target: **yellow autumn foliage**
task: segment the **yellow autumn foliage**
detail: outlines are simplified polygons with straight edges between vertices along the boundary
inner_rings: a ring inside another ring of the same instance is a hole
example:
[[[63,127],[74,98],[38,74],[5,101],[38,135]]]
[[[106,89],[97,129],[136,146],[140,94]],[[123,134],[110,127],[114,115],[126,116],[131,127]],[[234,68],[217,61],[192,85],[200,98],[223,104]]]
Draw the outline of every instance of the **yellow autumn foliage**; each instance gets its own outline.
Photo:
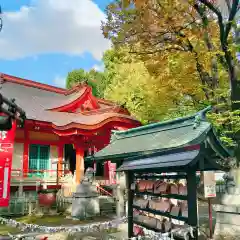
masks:
[[[119,62],[114,68],[114,76],[112,84],[106,89],[105,97],[124,105],[130,110],[130,112],[144,122],[157,121],[174,112],[180,110],[179,112],[187,106],[187,110],[201,108],[206,104],[211,104],[212,99],[214,94],[219,92],[223,89],[228,88],[227,84],[228,73],[220,63],[219,58],[222,54],[220,44],[219,29],[217,23],[209,17],[205,25],[204,25],[200,16],[194,7],[194,1],[176,0],[163,0],[159,1],[153,0],[131,0],[123,1],[123,5],[119,6],[119,1],[113,2],[109,7],[107,13],[107,21],[104,25],[103,31],[107,29],[106,36],[113,41],[114,45],[119,47],[124,50],[128,60],[123,63]],[[213,72],[213,62],[217,67],[217,72]],[[217,84],[213,86],[213,79],[217,77]],[[206,43],[209,41],[211,46]]]
[[[201,101],[204,97],[196,70],[192,64],[183,64],[183,61],[178,61],[178,58],[185,58],[186,63],[187,62],[193,61],[192,56],[186,53],[185,56],[178,54],[171,54],[166,57],[164,57],[158,62],[161,73],[153,75],[149,73],[145,63],[138,59],[130,58],[126,56],[133,56],[128,54],[125,47],[125,57],[122,55],[121,59],[127,59],[127,62],[116,62],[114,66],[115,67],[110,69],[115,73],[111,83],[106,89],[104,95],[105,98],[116,102],[121,105],[123,105],[135,116],[144,123],[157,121],[162,119],[173,110],[185,102],[189,102],[189,98],[193,98],[197,101]],[[114,50],[118,52],[123,50]]]

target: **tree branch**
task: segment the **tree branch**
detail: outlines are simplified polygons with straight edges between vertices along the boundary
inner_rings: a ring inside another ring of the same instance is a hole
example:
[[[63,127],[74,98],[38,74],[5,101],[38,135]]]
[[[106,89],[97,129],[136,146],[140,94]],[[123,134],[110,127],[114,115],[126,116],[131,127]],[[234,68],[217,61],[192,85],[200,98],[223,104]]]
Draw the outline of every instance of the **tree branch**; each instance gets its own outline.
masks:
[[[223,22],[223,18],[221,13],[218,8],[213,5],[210,1],[206,0],[199,0],[199,2],[201,2],[203,4],[214,13],[217,15],[219,28],[220,32],[220,39],[222,47],[224,47],[225,44],[224,43],[225,30]]]
[[[151,55],[162,52],[163,51],[171,51],[175,50],[176,51],[180,51],[184,52],[187,51],[183,48],[179,46],[170,46],[172,47],[167,47],[165,48],[152,51],[145,51],[141,52],[137,51],[129,51],[130,54],[145,55]]]
[[[210,37],[208,31],[208,19],[206,15],[206,7],[204,6],[199,6],[199,4],[194,4],[194,7],[197,12],[201,18],[203,26],[204,32],[204,40],[207,47],[210,52],[212,52],[214,47],[211,41],[210,42]],[[218,87],[219,80],[218,73],[218,69],[216,57],[212,57],[211,61],[212,79],[213,80],[212,84],[211,84],[214,89]]]
[[[225,0],[228,10],[228,14],[229,12],[230,14],[231,6],[230,0]]]
[[[226,25],[226,27],[224,37],[224,41],[227,41],[228,36],[230,31],[233,24],[233,21],[235,17],[238,10],[239,0],[232,0],[232,5],[229,16],[228,21]]]

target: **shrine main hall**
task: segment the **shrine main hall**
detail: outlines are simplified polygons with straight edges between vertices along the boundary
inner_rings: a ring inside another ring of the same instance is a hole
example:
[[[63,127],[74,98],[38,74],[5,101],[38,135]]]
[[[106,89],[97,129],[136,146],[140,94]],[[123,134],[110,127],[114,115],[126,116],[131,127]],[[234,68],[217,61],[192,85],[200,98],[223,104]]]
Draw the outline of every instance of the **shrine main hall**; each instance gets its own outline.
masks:
[[[111,176],[113,170],[111,162],[107,161],[103,164],[96,164],[92,166],[84,164],[84,157],[91,155],[100,150],[109,144],[112,130],[124,130],[142,125],[136,119],[131,116],[127,110],[116,104],[106,100],[98,98],[92,94],[92,88],[84,83],[78,85],[71,89],[64,89],[5,74],[1,74],[1,94],[9,99],[15,99],[16,103],[26,112],[26,120],[23,127],[19,125],[17,127],[14,144],[14,149],[12,165],[11,189],[19,185],[20,178],[23,183],[23,190],[34,190],[36,186],[36,181],[46,182],[47,188],[55,188],[57,184],[56,178],[58,178],[67,172],[72,172],[76,183],[80,182],[87,167],[92,167],[96,169],[96,174],[106,181],[112,181]]]

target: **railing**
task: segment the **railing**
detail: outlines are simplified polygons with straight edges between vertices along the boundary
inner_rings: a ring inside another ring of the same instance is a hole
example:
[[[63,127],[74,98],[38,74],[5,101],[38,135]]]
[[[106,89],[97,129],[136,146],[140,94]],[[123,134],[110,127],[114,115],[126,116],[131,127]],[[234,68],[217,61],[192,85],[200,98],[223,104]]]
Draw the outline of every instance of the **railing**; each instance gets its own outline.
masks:
[[[57,173],[62,176],[65,175],[71,171],[67,170],[41,170],[29,169],[27,173],[23,173],[23,170],[21,169],[12,169],[11,176],[15,178],[20,178],[24,175],[26,177],[32,177],[43,178],[47,177],[51,178],[52,177],[57,178]]]
[[[17,180],[18,179],[22,179],[23,177],[28,178],[37,178],[41,179],[48,178],[53,179],[53,178],[57,179],[57,174],[60,178],[61,177],[66,175],[71,172],[68,170],[59,170],[53,169],[49,170],[45,170],[29,169],[28,172],[23,172],[23,170],[19,168],[13,168],[11,171],[11,177]],[[120,183],[115,180],[99,179],[96,177],[94,177],[94,181],[95,181],[101,186],[109,186],[118,184]]]
[[[112,195],[113,194],[109,192],[100,186],[97,186],[97,190],[100,195],[102,196],[106,195],[105,196],[115,197]]]
[[[104,186],[109,186],[119,184],[119,182],[118,181],[114,181],[103,179],[96,179],[96,181],[99,185]]]
[[[63,196],[62,195],[58,193],[57,196],[57,207],[59,211],[63,212],[71,206],[73,198],[72,197],[72,196],[67,197]]]
[[[37,206],[38,200],[37,196],[33,197],[35,196],[15,197],[15,196],[10,198],[9,206],[8,207],[0,208],[0,215],[3,216],[22,216],[33,213]]]
[[[8,207],[0,208],[0,216],[22,216],[36,213],[40,208],[39,204],[38,203],[38,198],[37,193],[35,197],[34,195],[28,196],[24,196],[20,197],[16,196],[11,196],[10,200],[9,205]],[[71,204],[72,202],[72,198],[66,198],[58,197],[57,200],[57,208],[62,210],[66,210]]]

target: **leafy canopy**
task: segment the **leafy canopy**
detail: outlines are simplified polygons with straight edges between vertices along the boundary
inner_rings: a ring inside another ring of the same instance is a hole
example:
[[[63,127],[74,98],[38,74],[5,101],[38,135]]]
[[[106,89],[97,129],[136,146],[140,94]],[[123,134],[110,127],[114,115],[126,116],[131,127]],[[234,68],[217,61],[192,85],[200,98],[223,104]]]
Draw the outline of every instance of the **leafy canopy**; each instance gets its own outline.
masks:
[[[92,87],[92,91],[94,96],[101,97],[102,95],[101,88],[100,90],[100,85],[104,79],[105,77],[103,72],[96,71],[95,69],[92,69],[89,71],[88,72],[83,69],[77,69],[68,73],[67,78],[67,88],[70,88],[75,86],[83,82],[85,82],[90,86]]]
[[[128,49],[129,54],[137,61],[129,65],[121,64],[116,68],[114,84],[106,95],[113,100],[122,102],[146,122],[158,120],[163,117],[171,117],[184,114],[188,111],[196,110],[210,104],[215,106],[213,115],[209,117],[219,130],[220,135],[229,143],[228,132],[235,132],[239,130],[238,123],[239,113],[231,110],[232,92],[229,87],[236,79],[237,75],[235,69],[237,62],[235,57],[237,47],[230,31],[234,25],[234,18],[236,14],[236,8],[238,1],[233,1],[229,7],[229,21],[224,22],[221,12],[215,4],[205,0],[194,1],[172,0],[155,1],[149,0],[141,0],[129,1],[115,1],[107,7],[107,21],[103,23],[102,28],[104,36],[112,41],[115,47]],[[225,122],[224,126],[220,129],[218,119]],[[117,89],[121,89],[121,94],[117,94]],[[140,104],[140,98],[144,99]],[[142,93],[138,94],[141,88]]]

